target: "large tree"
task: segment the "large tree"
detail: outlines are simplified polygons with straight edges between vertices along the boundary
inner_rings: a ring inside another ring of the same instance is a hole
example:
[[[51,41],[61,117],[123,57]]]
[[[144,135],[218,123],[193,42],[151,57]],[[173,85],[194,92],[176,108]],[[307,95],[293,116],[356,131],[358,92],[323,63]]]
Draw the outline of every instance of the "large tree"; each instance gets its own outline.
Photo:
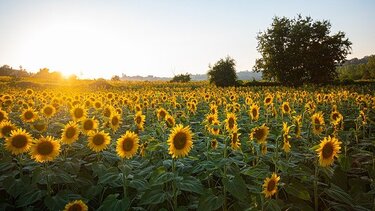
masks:
[[[310,17],[303,18],[300,14],[297,18],[289,19],[285,17],[274,17],[271,27],[265,31],[259,33],[257,37],[258,43],[257,50],[261,53],[262,58],[256,60],[255,70],[263,73],[263,78],[265,79],[278,81],[284,84],[293,85],[297,85],[305,82],[318,83],[330,81],[337,77],[336,66],[341,65],[345,60],[346,56],[350,53],[351,47],[351,42],[345,37],[345,33],[340,31],[335,34],[331,35],[331,26],[330,22],[326,20],[320,21],[315,21]]]
[[[235,67],[235,60],[228,56],[224,59],[221,59],[215,63],[212,67],[209,65],[208,77],[209,81],[217,86],[225,87],[228,86],[235,86],[236,84],[237,77]]]

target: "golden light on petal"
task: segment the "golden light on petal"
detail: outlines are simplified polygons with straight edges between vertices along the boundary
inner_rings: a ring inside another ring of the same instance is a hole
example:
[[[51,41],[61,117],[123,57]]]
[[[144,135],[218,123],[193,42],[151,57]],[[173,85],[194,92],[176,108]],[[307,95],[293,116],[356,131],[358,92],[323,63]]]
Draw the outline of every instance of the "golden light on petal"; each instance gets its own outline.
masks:
[[[183,157],[187,156],[190,151],[191,150],[193,145],[192,136],[193,135],[191,131],[189,126],[183,127],[183,125],[176,125],[172,130],[167,142],[169,146],[169,154],[171,154],[173,158],[176,158]]]
[[[339,142],[337,138],[328,136],[323,139],[319,145],[319,147],[316,151],[319,158],[319,162],[320,166],[326,167],[327,166],[332,165],[334,161],[334,157],[338,157],[338,155],[340,152],[341,146],[341,142]]]
[[[61,139],[61,141],[67,144],[71,144],[78,140],[79,132],[78,126],[76,122],[71,121],[64,127]]]
[[[91,131],[89,134],[88,141],[88,147],[92,150],[96,152],[98,152],[102,151],[107,148],[110,143],[111,138],[110,138],[109,134],[104,132],[105,131],[95,132]]]
[[[31,147],[30,153],[32,158],[36,161],[39,162],[43,162],[52,161],[59,155],[60,151],[60,143],[52,137],[50,136],[46,136],[48,137],[42,137],[35,141]]]
[[[63,211],[88,211],[88,206],[81,200],[74,200],[76,201],[69,202],[69,203],[65,205],[65,207]]]
[[[266,140],[268,136],[269,132],[269,128],[264,124],[263,125],[259,127],[253,128],[251,133],[250,134],[250,138],[251,140],[256,139],[258,143],[264,143]]]
[[[276,176],[278,175],[275,173],[273,173],[271,177],[272,178],[268,178],[268,177],[264,180],[263,189],[262,193],[266,195],[264,196],[267,198],[273,197],[272,196],[277,193],[277,186],[280,179],[280,176]]]
[[[23,153],[28,152],[31,146],[32,142],[32,138],[30,134],[28,133],[23,129],[20,129],[16,130],[12,130],[9,137],[5,139],[5,149],[11,152],[12,154],[17,155]]]
[[[139,139],[138,135],[133,132],[129,131],[125,131],[127,132],[121,136],[117,141],[116,151],[119,157],[129,159],[131,158],[135,155],[139,147]]]

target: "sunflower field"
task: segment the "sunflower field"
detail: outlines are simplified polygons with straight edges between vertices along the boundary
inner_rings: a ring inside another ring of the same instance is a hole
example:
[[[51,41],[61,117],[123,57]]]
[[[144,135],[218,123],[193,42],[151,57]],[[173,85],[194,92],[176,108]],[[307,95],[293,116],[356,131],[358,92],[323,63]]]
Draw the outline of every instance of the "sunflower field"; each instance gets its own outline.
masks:
[[[102,88],[14,88],[4,86],[0,88],[0,210],[205,210],[375,210],[375,102],[374,87],[368,86],[318,87],[306,86],[299,88],[273,87],[253,87],[217,88],[204,83],[143,83],[139,82],[106,89]]]

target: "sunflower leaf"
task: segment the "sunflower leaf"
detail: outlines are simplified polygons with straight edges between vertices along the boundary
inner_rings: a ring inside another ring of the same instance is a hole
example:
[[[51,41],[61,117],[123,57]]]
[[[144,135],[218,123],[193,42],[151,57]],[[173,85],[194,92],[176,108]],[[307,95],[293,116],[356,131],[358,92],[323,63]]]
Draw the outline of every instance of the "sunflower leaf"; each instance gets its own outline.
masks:
[[[301,184],[295,183],[290,183],[285,189],[287,193],[301,199],[306,200],[310,200],[310,195],[306,188]]]
[[[130,205],[130,201],[128,198],[118,199],[116,198],[120,195],[118,194],[111,194],[106,197],[106,198],[102,203],[102,204],[98,209],[98,211],[111,210],[128,210]]]
[[[197,179],[193,177],[189,176],[190,177],[185,177],[180,181],[177,182],[177,187],[181,190],[198,193],[199,194],[203,193],[203,187],[200,181]]]

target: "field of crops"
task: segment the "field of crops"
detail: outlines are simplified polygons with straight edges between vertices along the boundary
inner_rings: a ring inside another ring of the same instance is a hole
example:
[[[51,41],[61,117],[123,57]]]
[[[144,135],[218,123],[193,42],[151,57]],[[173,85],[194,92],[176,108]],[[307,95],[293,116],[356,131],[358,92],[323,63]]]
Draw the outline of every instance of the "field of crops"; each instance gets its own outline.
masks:
[[[221,89],[206,85],[140,84],[135,83],[125,87],[109,89],[87,89],[57,88],[47,89],[39,88],[29,89],[3,88],[0,94],[0,210],[127,210],[338,210],[375,210],[375,101],[374,90],[368,86],[286,88],[282,87],[246,87]]]

